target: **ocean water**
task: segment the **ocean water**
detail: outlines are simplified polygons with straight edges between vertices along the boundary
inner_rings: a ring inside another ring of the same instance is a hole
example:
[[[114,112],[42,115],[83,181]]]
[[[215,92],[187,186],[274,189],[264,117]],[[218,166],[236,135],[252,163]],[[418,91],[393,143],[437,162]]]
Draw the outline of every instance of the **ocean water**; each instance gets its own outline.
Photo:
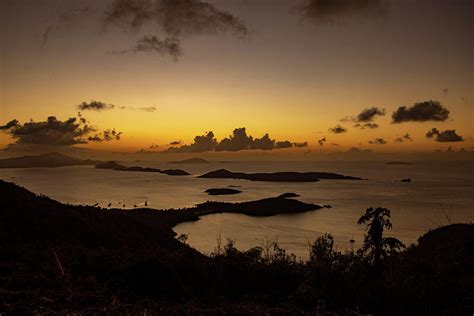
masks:
[[[418,161],[411,165],[386,165],[382,162],[245,162],[169,165],[163,163],[139,162],[132,164],[162,168],[179,168],[191,172],[192,176],[176,177],[159,174],[95,169],[91,166],[79,166],[54,168],[0,169],[0,179],[16,183],[38,194],[43,194],[62,202],[76,204],[98,204],[105,207],[111,202],[113,207],[123,207],[130,208],[143,206],[146,200],[148,207],[159,209],[188,207],[207,200],[230,201],[246,201],[275,196],[287,192],[298,193],[301,201],[318,204],[330,204],[332,208],[291,215],[280,215],[269,217],[254,217],[238,214],[215,214],[202,217],[199,221],[180,224],[173,229],[179,234],[188,234],[188,244],[204,253],[211,253],[216,246],[218,235],[224,241],[228,238],[233,240],[238,248],[245,249],[261,244],[263,240],[277,240],[282,247],[303,259],[308,258],[308,244],[325,233],[333,234],[338,250],[344,250],[361,245],[365,228],[356,223],[361,214],[370,206],[382,206],[391,209],[393,228],[388,234],[397,237],[407,244],[413,243],[427,230],[449,223],[474,221],[474,161]],[[362,177],[367,180],[324,180],[314,183],[287,183],[257,182],[229,179],[199,179],[194,176],[222,168],[244,172],[307,171],[322,171]],[[231,186],[239,186],[241,194],[229,196],[209,196],[203,192],[209,188]],[[412,183],[398,182],[403,178],[412,178]],[[352,246],[348,241],[353,238],[357,242]]]

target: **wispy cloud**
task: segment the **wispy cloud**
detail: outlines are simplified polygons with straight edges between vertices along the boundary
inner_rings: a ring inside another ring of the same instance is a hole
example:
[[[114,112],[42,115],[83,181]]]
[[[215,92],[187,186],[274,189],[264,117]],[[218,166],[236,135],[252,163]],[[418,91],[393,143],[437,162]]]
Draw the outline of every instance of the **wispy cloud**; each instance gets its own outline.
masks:
[[[146,112],[153,112],[157,111],[155,106],[141,107],[136,107],[116,106],[116,105],[98,101],[93,100],[89,102],[82,102],[81,104],[77,105],[77,108],[82,111],[104,111],[116,109],[119,110],[145,111]]]

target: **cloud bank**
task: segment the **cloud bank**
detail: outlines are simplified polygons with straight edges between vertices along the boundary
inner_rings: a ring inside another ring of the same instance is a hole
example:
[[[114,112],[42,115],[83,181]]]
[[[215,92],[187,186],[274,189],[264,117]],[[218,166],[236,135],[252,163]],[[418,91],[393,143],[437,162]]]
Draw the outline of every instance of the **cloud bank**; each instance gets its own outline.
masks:
[[[197,136],[194,138],[194,142],[188,145],[183,145],[179,147],[171,147],[163,152],[186,153],[194,153],[210,151],[230,151],[253,150],[268,150],[289,148],[296,147],[306,147],[308,142],[300,143],[295,143],[287,140],[283,141],[277,141],[269,136],[269,134],[265,134],[260,138],[254,138],[247,134],[246,128],[242,128],[236,128],[230,136],[222,139],[221,141],[217,141],[213,132],[211,131],[207,132],[203,135]]]
[[[15,141],[11,146],[26,144],[33,145],[66,146],[87,143],[88,141],[97,142],[119,140],[122,133],[109,129],[102,131],[93,126],[83,117],[73,117],[63,121],[59,120],[54,116],[50,116],[44,121],[36,122],[32,120],[23,124],[19,123],[17,120],[13,120],[0,127],[0,130],[10,135]]]

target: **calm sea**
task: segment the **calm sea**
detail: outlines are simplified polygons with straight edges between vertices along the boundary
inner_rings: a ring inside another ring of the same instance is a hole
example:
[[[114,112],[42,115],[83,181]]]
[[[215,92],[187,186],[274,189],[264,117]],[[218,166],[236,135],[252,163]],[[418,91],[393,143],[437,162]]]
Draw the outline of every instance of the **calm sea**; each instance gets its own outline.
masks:
[[[133,165],[151,166],[159,168],[179,168],[191,172],[193,176],[177,177],[151,173],[125,172],[95,169],[91,166],[19,169],[0,169],[0,179],[14,182],[36,193],[44,194],[62,202],[76,204],[98,204],[104,207],[111,203],[113,207],[123,207],[130,208],[143,206],[146,201],[148,206],[157,209],[187,207],[209,200],[230,201],[245,201],[275,196],[287,192],[298,193],[301,201],[319,204],[330,204],[332,208],[292,215],[280,215],[269,217],[253,217],[237,214],[217,214],[206,216],[196,222],[180,224],[173,229],[179,234],[188,234],[188,244],[205,253],[209,253],[215,248],[218,235],[224,241],[228,238],[232,239],[241,250],[261,244],[262,240],[276,240],[289,252],[295,253],[299,258],[308,258],[308,243],[327,232],[333,234],[338,248],[342,250],[351,248],[350,239],[356,239],[355,248],[361,245],[365,227],[358,226],[356,222],[365,209],[372,206],[382,206],[391,209],[393,228],[389,233],[407,244],[416,242],[417,238],[428,230],[449,223],[474,221],[474,161],[416,162],[412,165],[386,165],[381,162],[248,162],[214,163],[198,165],[169,165],[161,163],[134,163]],[[225,179],[199,179],[194,176],[221,168],[244,172],[305,171],[322,171],[362,177],[364,181],[336,180],[322,180],[316,183],[278,183]],[[239,186],[243,193],[231,196],[210,197],[203,192],[209,188],[231,186]],[[403,178],[412,178],[412,183],[398,182]]]

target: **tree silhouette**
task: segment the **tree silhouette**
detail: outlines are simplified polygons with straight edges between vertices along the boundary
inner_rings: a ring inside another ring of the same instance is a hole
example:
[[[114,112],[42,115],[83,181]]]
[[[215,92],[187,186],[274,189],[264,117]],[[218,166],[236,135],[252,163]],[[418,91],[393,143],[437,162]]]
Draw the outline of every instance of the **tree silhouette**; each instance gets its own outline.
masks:
[[[364,237],[364,242],[363,249],[368,255],[369,260],[375,265],[378,265],[384,257],[400,250],[406,247],[405,245],[397,239],[392,237],[384,238],[383,233],[385,228],[389,230],[393,227],[390,221],[391,214],[389,209],[380,207],[375,208],[371,207],[366,210],[366,212],[360,218],[357,223],[360,224],[367,224],[368,230]]]

